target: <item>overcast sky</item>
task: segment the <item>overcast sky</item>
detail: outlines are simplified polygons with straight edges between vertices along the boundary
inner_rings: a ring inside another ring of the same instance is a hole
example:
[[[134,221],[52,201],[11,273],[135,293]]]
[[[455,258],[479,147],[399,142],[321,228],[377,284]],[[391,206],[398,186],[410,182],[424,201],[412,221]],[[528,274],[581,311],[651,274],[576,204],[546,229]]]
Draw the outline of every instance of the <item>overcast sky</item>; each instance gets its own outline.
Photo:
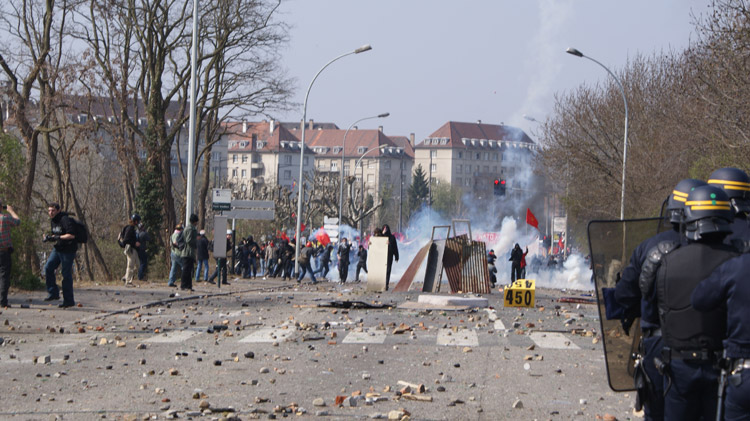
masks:
[[[573,46],[616,72],[633,55],[684,49],[695,36],[692,14],[707,12],[709,0],[608,1],[598,0],[472,0],[283,0],[280,18],[292,26],[290,44],[284,52],[284,64],[290,76],[295,78],[296,101],[302,104],[307,87],[317,71],[332,58],[365,44],[372,44],[372,51],[343,58],[324,70],[313,86],[308,102],[307,117],[319,121],[333,122],[343,129],[362,117],[391,112],[390,118],[361,122],[359,128],[374,128],[383,124],[386,135],[407,135],[412,132],[419,142],[448,121],[503,123],[522,128],[535,140],[534,123],[524,119],[524,114],[543,121],[552,110],[554,94],[568,91],[583,83],[596,84],[608,78],[606,71],[592,62],[565,53],[566,48]],[[275,116],[284,121],[301,121],[302,105],[292,112]]]

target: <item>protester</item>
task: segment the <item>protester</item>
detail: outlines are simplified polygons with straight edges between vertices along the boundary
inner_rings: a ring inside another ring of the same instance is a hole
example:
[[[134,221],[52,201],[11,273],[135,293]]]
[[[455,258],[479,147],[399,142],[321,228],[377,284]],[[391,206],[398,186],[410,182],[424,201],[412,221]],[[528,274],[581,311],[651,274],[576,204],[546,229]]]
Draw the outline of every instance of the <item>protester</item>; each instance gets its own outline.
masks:
[[[9,308],[8,295],[10,284],[10,278],[12,262],[11,255],[13,251],[11,236],[11,228],[16,227],[20,225],[20,219],[9,204],[1,208],[9,214],[0,213],[0,307]]]
[[[497,275],[497,269],[495,264],[497,257],[492,249],[488,253],[487,259],[489,276],[490,276],[490,281],[493,288],[496,286],[497,278],[496,273]]]
[[[309,272],[313,284],[317,283],[314,273],[312,269],[311,264],[312,259],[314,250],[311,242],[308,241],[300,252],[299,257],[300,272],[297,278],[297,283],[301,282],[307,272]]]
[[[196,262],[195,281],[200,283],[201,279],[200,273],[203,268],[203,279],[208,281],[209,265],[208,261],[209,257],[209,241],[205,234],[205,230],[201,230],[197,236],[196,245]]]
[[[347,237],[343,237],[339,245],[337,253],[338,257],[338,262],[340,281],[341,285],[345,283],[348,275],[348,269],[350,261],[350,256],[351,246],[348,241]]]
[[[358,262],[356,268],[355,282],[359,282],[360,271],[362,270],[366,273],[368,273],[367,266],[367,251],[363,245],[359,245],[357,254],[358,258]]]
[[[122,279],[126,285],[131,286],[133,281],[137,275],[137,269],[140,263],[137,250],[140,245],[137,238],[137,226],[140,221],[140,216],[137,214],[133,214],[130,218],[127,225],[124,226],[117,241],[124,247],[124,253],[127,260],[125,276]]]
[[[266,246],[264,251],[266,263],[266,270],[263,275],[264,280],[273,275],[278,261],[278,249],[272,240]]]
[[[183,233],[185,245],[180,254],[182,262],[182,273],[180,289],[183,290],[193,291],[192,280],[193,272],[192,272],[195,261],[197,243],[196,239],[197,235],[197,230],[195,226],[199,219],[197,215],[191,214],[189,218],[189,222]]]
[[[170,250],[171,266],[168,283],[168,286],[176,287],[177,273],[178,270],[182,270],[182,262],[180,257],[180,253],[185,246],[184,237],[182,234],[183,229],[182,224],[178,223],[170,237]]]
[[[47,209],[51,227],[51,234],[47,234],[44,238],[43,242],[55,242],[54,246],[44,267],[46,284],[48,294],[44,301],[60,300],[60,289],[57,285],[55,272],[57,268],[61,266],[62,278],[62,290],[63,302],[59,304],[59,308],[67,308],[75,306],[73,287],[72,269],[77,249],[77,244],[75,240],[75,229],[73,221],[66,213],[61,211],[59,203],[50,203]]]
[[[527,264],[526,261],[526,257],[528,253],[528,247],[526,247],[525,252],[522,254],[520,264],[520,279],[525,279],[526,277],[526,268]]]
[[[320,266],[316,273],[322,273],[322,278],[326,278],[329,272],[329,268],[331,260],[331,255],[333,251],[333,245],[329,243],[328,245],[324,247],[323,251],[321,253],[320,262]]]
[[[386,269],[386,283],[385,287],[386,291],[388,290],[393,260],[398,262],[399,258],[398,248],[396,238],[392,233],[390,228],[387,224],[382,227],[382,235],[388,238],[387,266]]]
[[[151,240],[151,236],[147,231],[143,223],[138,223],[137,238],[140,245],[137,250],[140,264],[138,270],[138,280],[143,281],[147,273],[148,267],[148,255],[147,248],[148,244]]]
[[[510,255],[509,261],[513,262],[512,263],[511,268],[511,283],[515,282],[518,279],[522,279],[521,274],[521,268],[520,264],[523,257],[523,252],[518,243],[516,243],[513,248]]]

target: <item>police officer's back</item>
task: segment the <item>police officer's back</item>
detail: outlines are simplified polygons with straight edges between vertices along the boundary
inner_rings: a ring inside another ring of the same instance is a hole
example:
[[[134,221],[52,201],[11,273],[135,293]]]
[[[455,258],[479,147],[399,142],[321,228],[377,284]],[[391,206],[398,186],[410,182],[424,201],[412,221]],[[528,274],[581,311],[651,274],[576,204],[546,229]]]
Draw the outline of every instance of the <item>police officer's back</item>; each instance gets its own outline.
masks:
[[[644,297],[654,297],[658,309],[664,346],[660,360],[656,362],[665,374],[665,419],[672,420],[711,419],[715,416],[717,397],[718,371],[714,365],[721,350],[721,341],[725,333],[724,315],[719,311],[708,313],[699,313],[690,306],[690,296],[696,286],[723,262],[739,254],[736,249],[723,243],[725,236],[731,232],[730,226],[733,216],[728,196],[719,188],[712,186],[702,186],[694,189],[688,196],[685,203],[685,236],[689,242],[685,245],[668,241],[662,242],[650,250],[639,280],[641,291]]]

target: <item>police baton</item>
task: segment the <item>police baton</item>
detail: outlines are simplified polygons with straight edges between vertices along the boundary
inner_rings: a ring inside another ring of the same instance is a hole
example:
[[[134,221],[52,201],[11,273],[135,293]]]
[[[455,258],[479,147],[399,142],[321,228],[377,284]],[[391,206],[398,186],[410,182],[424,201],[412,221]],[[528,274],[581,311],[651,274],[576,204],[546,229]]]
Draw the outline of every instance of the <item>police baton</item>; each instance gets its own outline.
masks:
[[[723,403],[728,373],[728,369],[729,361],[726,355],[726,350],[724,350],[721,358],[719,362],[719,366],[721,370],[720,373],[717,396],[716,421],[723,421]]]

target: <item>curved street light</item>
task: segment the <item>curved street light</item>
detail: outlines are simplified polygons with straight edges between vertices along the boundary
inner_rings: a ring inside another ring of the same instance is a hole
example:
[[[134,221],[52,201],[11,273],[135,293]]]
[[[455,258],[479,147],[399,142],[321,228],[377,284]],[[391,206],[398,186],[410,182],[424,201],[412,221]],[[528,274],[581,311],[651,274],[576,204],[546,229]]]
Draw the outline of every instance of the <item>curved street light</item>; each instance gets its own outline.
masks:
[[[327,62],[315,75],[308,87],[305,97],[303,108],[302,131],[300,153],[300,160],[298,201],[295,236],[295,273],[299,272],[299,255],[301,218],[303,194],[304,176],[303,170],[305,142],[306,122],[306,115],[308,98],[312,87],[315,81],[324,69],[334,62],[349,55],[362,53],[370,50],[373,48],[368,44],[349,52],[340,55]]]
[[[574,48],[568,48],[566,52],[577,57],[586,58],[594,62],[606,70],[615,81],[620,88],[625,107],[624,141],[623,148],[623,159],[621,197],[621,208],[620,219],[624,221],[624,211],[626,171],[627,153],[628,127],[628,106],[624,88],[622,84],[615,74],[608,68],[600,62],[588,56],[586,56],[581,52]]]
[[[361,167],[361,206],[363,212],[364,204],[364,168],[360,164],[363,158],[369,153],[374,151],[383,149],[392,145],[383,144],[376,148],[372,148],[364,152],[356,162],[354,167],[355,171],[357,167]],[[363,237],[362,228],[362,219],[360,219],[359,224],[359,228],[360,236]]]
[[[343,196],[344,172],[345,146],[348,133],[356,124],[362,121],[379,118],[384,118],[389,116],[388,112],[375,116],[365,117],[358,120],[351,124],[347,129],[344,135],[342,143],[341,161],[340,180],[340,192],[339,211],[338,215],[339,233],[339,237],[340,237],[342,221]]]

